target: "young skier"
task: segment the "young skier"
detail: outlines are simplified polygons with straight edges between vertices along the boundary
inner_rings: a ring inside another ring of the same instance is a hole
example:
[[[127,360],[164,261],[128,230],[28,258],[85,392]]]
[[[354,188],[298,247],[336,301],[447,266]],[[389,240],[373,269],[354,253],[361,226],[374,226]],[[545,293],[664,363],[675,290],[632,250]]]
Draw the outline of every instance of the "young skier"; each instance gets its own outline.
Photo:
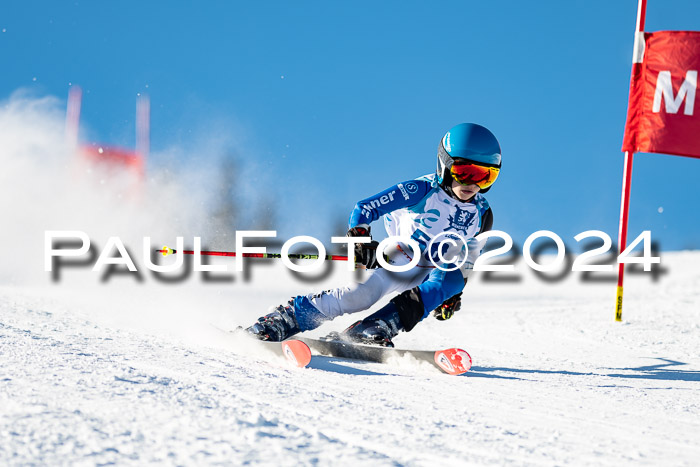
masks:
[[[370,223],[383,216],[388,235],[413,239],[420,247],[421,256],[416,266],[404,272],[393,272],[378,267],[375,242],[355,244],[355,261],[371,271],[365,282],[313,294],[296,296],[245,330],[262,340],[281,341],[301,332],[317,328],[324,322],[344,314],[367,310],[386,294],[400,292],[386,306],[346,329],[339,337],[357,342],[393,347],[392,339],[401,331],[409,331],[433,311],[438,320],[447,320],[460,308],[462,291],[475,261],[485,242],[477,242],[475,236],[492,228],[492,211],[483,195],[498,177],[501,165],[501,148],[495,136],[486,128],[477,124],[463,123],[450,129],[439,143],[437,172],[397,184],[376,195],[358,202],[350,216],[347,237],[370,237]],[[388,265],[408,265],[415,253],[407,241],[396,241],[384,250]]]

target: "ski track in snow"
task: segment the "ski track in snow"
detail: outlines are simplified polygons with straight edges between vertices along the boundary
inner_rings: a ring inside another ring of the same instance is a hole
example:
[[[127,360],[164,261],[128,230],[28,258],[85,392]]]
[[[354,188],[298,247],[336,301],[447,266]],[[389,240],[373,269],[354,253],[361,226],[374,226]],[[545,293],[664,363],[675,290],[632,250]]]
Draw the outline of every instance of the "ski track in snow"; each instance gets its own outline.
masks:
[[[462,310],[446,323],[430,319],[396,339],[397,346],[409,348],[459,346],[470,352],[475,364],[468,374],[455,378],[405,360],[387,366],[316,356],[308,369],[289,368],[282,361],[206,330],[209,322],[224,327],[247,323],[290,294],[341,284],[347,273],[335,274],[316,285],[291,281],[283,268],[268,268],[248,285],[195,287],[190,300],[201,307],[196,319],[180,309],[168,317],[141,307],[119,315],[93,294],[84,298],[57,285],[33,288],[5,286],[0,289],[0,464],[139,465],[158,462],[181,465],[262,463],[279,465],[371,463],[375,465],[696,465],[700,455],[700,292],[699,252],[667,253],[662,262],[669,272],[656,282],[645,276],[629,276],[625,290],[625,323],[613,322],[614,283],[583,284],[573,279],[551,285],[529,278],[519,284],[469,283]],[[142,285],[131,301],[163,292]],[[344,317],[312,334],[340,328],[355,317]],[[200,297],[215,290],[220,294],[208,300]]]

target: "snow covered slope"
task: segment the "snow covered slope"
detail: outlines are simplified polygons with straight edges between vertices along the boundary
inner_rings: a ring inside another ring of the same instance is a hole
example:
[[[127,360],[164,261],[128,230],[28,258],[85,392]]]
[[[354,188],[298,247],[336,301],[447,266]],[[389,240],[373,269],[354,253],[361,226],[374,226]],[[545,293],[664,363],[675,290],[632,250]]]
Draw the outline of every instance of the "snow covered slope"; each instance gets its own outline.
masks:
[[[247,274],[233,274],[215,283],[196,273],[173,283],[160,282],[144,269],[140,239],[148,235],[158,242],[172,242],[176,235],[233,244],[208,223],[206,208],[213,174],[183,184],[175,173],[146,184],[140,204],[120,199],[118,183],[76,170],[63,143],[63,108],[53,99],[34,100],[20,95],[0,107],[0,465],[141,465],[154,462],[181,465],[258,463],[280,465],[316,464],[350,465],[363,460],[378,465],[698,465],[700,448],[700,251],[662,254],[663,273],[655,281],[650,274],[627,274],[623,323],[614,323],[615,282],[583,282],[578,274],[548,282],[523,269],[515,281],[493,282],[480,275],[470,278],[462,310],[446,323],[430,318],[394,340],[398,346],[412,348],[459,346],[469,351],[475,364],[468,374],[454,378],[402,360],[393,366],[315,358],[309,368],[299,370],[222,336],[211,324],[224,328],[246,325],[292,295],[334,287],[353,279],[341,264],[313,280],[298,277],[274,262],[253,262]],[[57,282],[44,271],[44,232],[49,229],[83,230],[97,247],[104,247],[109,236],[117,235],[127,244],[142,273],[107,276],[84,267],[61,268]],[[320,327],[312,336],[343,328],[357,317],[346,316]],[[233,264],[220,258],[214,264]]]
[[[132,285],[127,277],[105,284],[72,288],[66,271],[66,284],[35,287],[5,286],[0,291],[0,463],[142,464],[161,460],[172,464],[240,463],[247,462],[289,465],[367,461],[380,465],[497,464],[538,465],[696,465],[700,449],[700,252],[663,254],[662,263],[667,272],[656,282],[644,275],[628,276],[623,324],[613,322],[614,283],[581,283],[577,275],[556,283],[546,283],[524,270],[521,283],[488,283],[478,276],[469,286],[463,310],[445,323],[430,319],[395,340],[398,346],[413,348],[458,345],[470,351],[475,367],[463,377],[451,377],[405,361],[391,367],[316,356],[309,368],[297,369],[220,336],[209,324],[226,327],[247,323],[293,293],[319,289],[352,278],[339,266],[325,279],[312,284],[299,282],[283,267],[254,266],[251,280],[218,285],[196,283],[173,286],[150,283]],[[316,334],[344,326],[353,316],[323,326]]]

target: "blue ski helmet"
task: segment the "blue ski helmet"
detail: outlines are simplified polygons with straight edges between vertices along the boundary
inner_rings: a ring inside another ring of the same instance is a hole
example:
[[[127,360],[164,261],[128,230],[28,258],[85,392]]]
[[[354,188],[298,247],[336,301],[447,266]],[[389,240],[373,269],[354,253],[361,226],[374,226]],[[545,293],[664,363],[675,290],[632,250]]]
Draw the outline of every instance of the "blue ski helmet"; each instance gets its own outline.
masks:
[[[501,168],[501,149],[497,139],[488,129],[480,125],[472,123],[461,123],[451,128],[443,137],[438,148],[438,154],[437,175],[438,181],[443,188],[451,186],[452,182],[451,169],[456,159],[460,159],[465,162],[487,167]],[[483,193],[489,190],[490,186],[479,191]]]

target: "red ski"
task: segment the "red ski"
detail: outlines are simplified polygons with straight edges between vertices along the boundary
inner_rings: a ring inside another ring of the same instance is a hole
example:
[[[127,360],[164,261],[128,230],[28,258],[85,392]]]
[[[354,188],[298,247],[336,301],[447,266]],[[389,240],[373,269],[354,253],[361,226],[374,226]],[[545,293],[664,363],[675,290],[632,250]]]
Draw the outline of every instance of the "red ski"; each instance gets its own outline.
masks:
[[[298,367],[305,367],[310,363],[312,355],[309,346],[300,340],[287,340],[282,342],[270,342],[260,341],[265,344],[275,347],[275,345],[281,347],[284,357],[291,363]]]
[[[409,356],[417,360],[429,363],[441,371],[451,375],[457,375],[465,373],[471,368],[472,362],[470,355],[464,350],[457,348],[452,348],[435,351],[427,350],[411,350],[377,346],[354,343],[341,340],[324,340],[301,338],[299,340],[307,344],[313,352],[321,355],[382,363],[389,363],[393,357]]]
[[[456,348],[452,348],[434,352],[434,361],[437,366],[446,373],[453,375],[458,375],[466,372],[471,368],[472,362],[470,355],[464,350]]]
[[[291,364],[298,367],[305,367],[310,363],[312,355],[308,345],[299,340],[291,339],[280,342],[274,342],[259,340],[246,332],[241,327],[234,330],[227,331],[214,326],[218,330],[233,338],[245,340],[251,342],[251,346],[256,346],[263,347],[269,351],[286,359]]]

